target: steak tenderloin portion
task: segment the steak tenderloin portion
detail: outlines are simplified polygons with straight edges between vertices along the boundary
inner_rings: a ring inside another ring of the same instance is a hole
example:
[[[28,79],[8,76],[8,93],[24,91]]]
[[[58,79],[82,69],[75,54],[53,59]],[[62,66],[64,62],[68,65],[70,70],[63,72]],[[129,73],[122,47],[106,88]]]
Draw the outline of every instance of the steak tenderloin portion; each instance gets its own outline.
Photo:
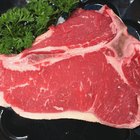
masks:
[[[104,6],[99,11],[93,10],[85,10],[79,9],[75,11],[67,21],[56,26],[52,26],[47,32],[37,38],[36,39],[31,48],[25,50],[18,55],[10,56],[0,55],[0,105],[6,107],[10,107],[21,116],[33,119],[51,119],[70,118],[83,120],[93,122],[97,122],[114,127],[123,128],[133,128],[140,125],[140,42],[128,34],[126,26],[123,23],[113,12],[113,11],[106,6]]]

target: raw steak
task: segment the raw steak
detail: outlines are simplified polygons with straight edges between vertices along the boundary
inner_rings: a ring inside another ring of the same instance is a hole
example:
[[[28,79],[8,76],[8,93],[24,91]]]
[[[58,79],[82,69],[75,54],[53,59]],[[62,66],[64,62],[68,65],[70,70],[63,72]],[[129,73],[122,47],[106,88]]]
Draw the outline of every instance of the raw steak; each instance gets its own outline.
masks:
[[[123,23],[113,12],[113,11],[106,6],[104,6],[98,11],[77,9],[67,21],[56,26],[52,26],[47,32],[37,38],[30,49],[28,49],[17,55],[13,56],[0,55],[0,105],[6,107],[10,107],[21,116],[33,119],[54,119],[67,118],[78,119],[93,122],[97,122],[114,127],[123,128],[133,128],[140,125],[140,42],[133,37],[128,35],[126,26]]]

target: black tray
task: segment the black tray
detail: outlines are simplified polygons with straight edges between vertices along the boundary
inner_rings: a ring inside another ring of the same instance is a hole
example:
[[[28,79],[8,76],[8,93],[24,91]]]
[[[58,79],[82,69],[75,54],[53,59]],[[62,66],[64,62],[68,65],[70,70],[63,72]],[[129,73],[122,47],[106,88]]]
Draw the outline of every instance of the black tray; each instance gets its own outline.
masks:
[[[0,110],[0,140],[140,140],[140,127],[138,127],[134,129],[119,129],[106,126],[95,123],[91,123],[82,121],[66,119],[56,120],[40,120],[42,121],[26,119],[21,117],[20,117],[16,114],[9,108],[6,109],[1,107]],[[129,33],[133,35],[135,37],[140,40],[140,0],[81,0],[79,7],[81,7],[85,9],[98,9],[103,6],[102,5],[106,4],[111,8],[114,10],[114,11],[124,22],[127,25]],[[20,6],[24,4],[25,4],[25,0],[0,0],[0,13],[4,12],[8,9],[15,6]]]

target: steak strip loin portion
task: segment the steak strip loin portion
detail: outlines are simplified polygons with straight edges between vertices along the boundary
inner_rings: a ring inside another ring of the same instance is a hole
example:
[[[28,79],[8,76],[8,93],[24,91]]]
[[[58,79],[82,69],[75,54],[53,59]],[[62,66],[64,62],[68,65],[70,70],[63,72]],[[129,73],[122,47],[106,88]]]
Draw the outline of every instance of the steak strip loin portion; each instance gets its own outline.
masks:
[[[83,120],[92,122],[96,122],[118,128],[133,128],[140,125],[140,46],[140,42],[127,33],[127,28],[118,16],[114,14],[114,12],[106,6],[103,6],[99,11],[95,10],[89,10],[77,9],[68,20],[63,23],[56,26],[52,26],[47,32],[36,38],[31,48],[25,50],[17,55],[10,56],[0,55],[0,105],[6,107],[10,107],[18,114],[23,117],[34,119],[54,119],[69,118]]]

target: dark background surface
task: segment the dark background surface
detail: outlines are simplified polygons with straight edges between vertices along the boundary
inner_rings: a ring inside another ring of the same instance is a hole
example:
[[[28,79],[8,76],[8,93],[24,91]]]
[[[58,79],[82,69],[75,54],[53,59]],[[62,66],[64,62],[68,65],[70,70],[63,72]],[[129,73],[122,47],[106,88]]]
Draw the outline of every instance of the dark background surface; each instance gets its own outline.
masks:
[[[26,119],[22,118],[17,115],[10,109],[8,109],[0,108],[0,140],[140,140],[140,127],[138,127],[134,129],[121,129],[113,128],[95,123],[91,123],[82,121],[62,119],[60,120],[52,120],[50,121],[46,120],[38,121]],[[112,8],[117,15],[120,16],[127,26],[130,33],[138,39],[140,40],[140,35],[139,37],[140,31],[140,0],[81,0],[81,2],[79,6],[80,7],[87,9],[99,9],[103,4],[107,4],[110,8]],[[26,3],[25,2],[24,0],[0,0],[0,13],[4,12],[8,9],[15,6],[20,6]]]

